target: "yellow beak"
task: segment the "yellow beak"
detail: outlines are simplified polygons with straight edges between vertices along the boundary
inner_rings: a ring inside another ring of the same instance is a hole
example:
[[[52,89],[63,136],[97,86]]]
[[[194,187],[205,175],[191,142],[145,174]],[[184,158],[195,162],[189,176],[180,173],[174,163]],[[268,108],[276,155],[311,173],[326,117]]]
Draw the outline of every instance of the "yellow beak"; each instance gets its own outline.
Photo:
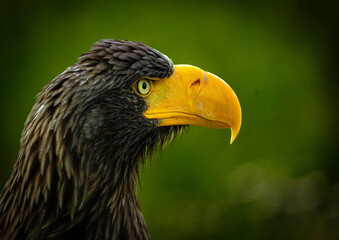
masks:
[[[152,88],[150,94],[145,98],[148,108],[143,115],[150,119],[159,119],[158,126],[181,125],[193,125],[214,128],[231,128],[231,144],[234,140],[240,130],[242,117],[240,104],[236,95],[229,85],[218,77],[210,73],[204,71],[196,67],[188,65],[175,65],[175,73],[169,78],[152,81]]]

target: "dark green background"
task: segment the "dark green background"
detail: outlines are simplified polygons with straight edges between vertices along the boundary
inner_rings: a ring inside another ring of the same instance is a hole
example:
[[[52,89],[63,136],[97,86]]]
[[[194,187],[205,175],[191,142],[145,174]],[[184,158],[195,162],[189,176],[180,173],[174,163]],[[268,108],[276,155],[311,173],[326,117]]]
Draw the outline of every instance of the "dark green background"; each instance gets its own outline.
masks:
[[[36,95],[44,85],[76,61],[78,56],[89,49],[94,42],[104,38],[119,38],[143,42],[168,55],[174,62],[191,64],[218,75],[231,85],[239,98],[243,112],[243,126],[234,144],[229,145],[230,131],[191,127],[161,154],[157,154],[141,173],[140,202],[153,239],[339,239],[339,165],[337,152],[338,140],[338,58],[339,54],[338,47],[338,1],[289,1],[174,1],[159,3],[151,1],[2,1],[0,5],[1,13],[1,50],[0,65],[1,69],[0,166],[0,186],[4,184],[10,173],[17,156],[20,136],[26,117],[34,103]]]

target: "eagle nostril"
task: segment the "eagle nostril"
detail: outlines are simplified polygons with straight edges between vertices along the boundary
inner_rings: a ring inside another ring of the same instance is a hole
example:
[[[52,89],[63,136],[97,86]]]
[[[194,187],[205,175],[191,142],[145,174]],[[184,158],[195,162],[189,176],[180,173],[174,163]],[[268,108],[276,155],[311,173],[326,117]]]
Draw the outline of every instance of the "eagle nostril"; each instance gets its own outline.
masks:
[[[190,87],[193,91],[194,88],[196,88],[200,86],[200,81],[201,83],[200,79],[198,79],[192,83]]]

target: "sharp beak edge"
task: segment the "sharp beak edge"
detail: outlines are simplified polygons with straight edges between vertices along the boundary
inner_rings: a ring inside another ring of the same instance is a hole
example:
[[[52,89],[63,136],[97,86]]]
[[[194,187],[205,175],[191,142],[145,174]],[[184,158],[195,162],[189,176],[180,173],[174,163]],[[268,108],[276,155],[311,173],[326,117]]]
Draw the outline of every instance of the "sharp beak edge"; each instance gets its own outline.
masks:
[[[161,79],[153,81],[152,91],[146,98],[148,108],[143,115],[150,119],[159,119],[158,126],[181,125],[193,125],[212,128],[231,128],[231,144],[238,134],[241,126],[242,115],[239,101],[236,95],[229,85],[217,76],[193,66],[187,65],[176,65],[174,74],[170,77],[165,79]]]

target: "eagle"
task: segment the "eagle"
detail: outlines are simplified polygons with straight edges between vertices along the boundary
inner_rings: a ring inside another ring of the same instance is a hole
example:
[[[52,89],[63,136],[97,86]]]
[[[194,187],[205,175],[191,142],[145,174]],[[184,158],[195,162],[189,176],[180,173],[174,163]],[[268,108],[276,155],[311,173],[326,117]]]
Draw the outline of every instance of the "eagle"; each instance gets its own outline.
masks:
[[[48,83],[39,94],[26,122],[22,133],[19,153],[11,175],[0,194],[0,239],[12,240],[21,239],[35,240],[40,239],[151,239],[150,235],[137,198],[138,168],[157,150],[162,150],[164,145],[171,141],[189,125],[217,128],[231,128],[231,144],[236,137],[241,127],[241,109],[239,101],[231,87],[217,76],[190,65],[174,65],[167,56],[144,44],[132,41],[103,39],[99,41],[88,51],[79,57],[78,61]]]

